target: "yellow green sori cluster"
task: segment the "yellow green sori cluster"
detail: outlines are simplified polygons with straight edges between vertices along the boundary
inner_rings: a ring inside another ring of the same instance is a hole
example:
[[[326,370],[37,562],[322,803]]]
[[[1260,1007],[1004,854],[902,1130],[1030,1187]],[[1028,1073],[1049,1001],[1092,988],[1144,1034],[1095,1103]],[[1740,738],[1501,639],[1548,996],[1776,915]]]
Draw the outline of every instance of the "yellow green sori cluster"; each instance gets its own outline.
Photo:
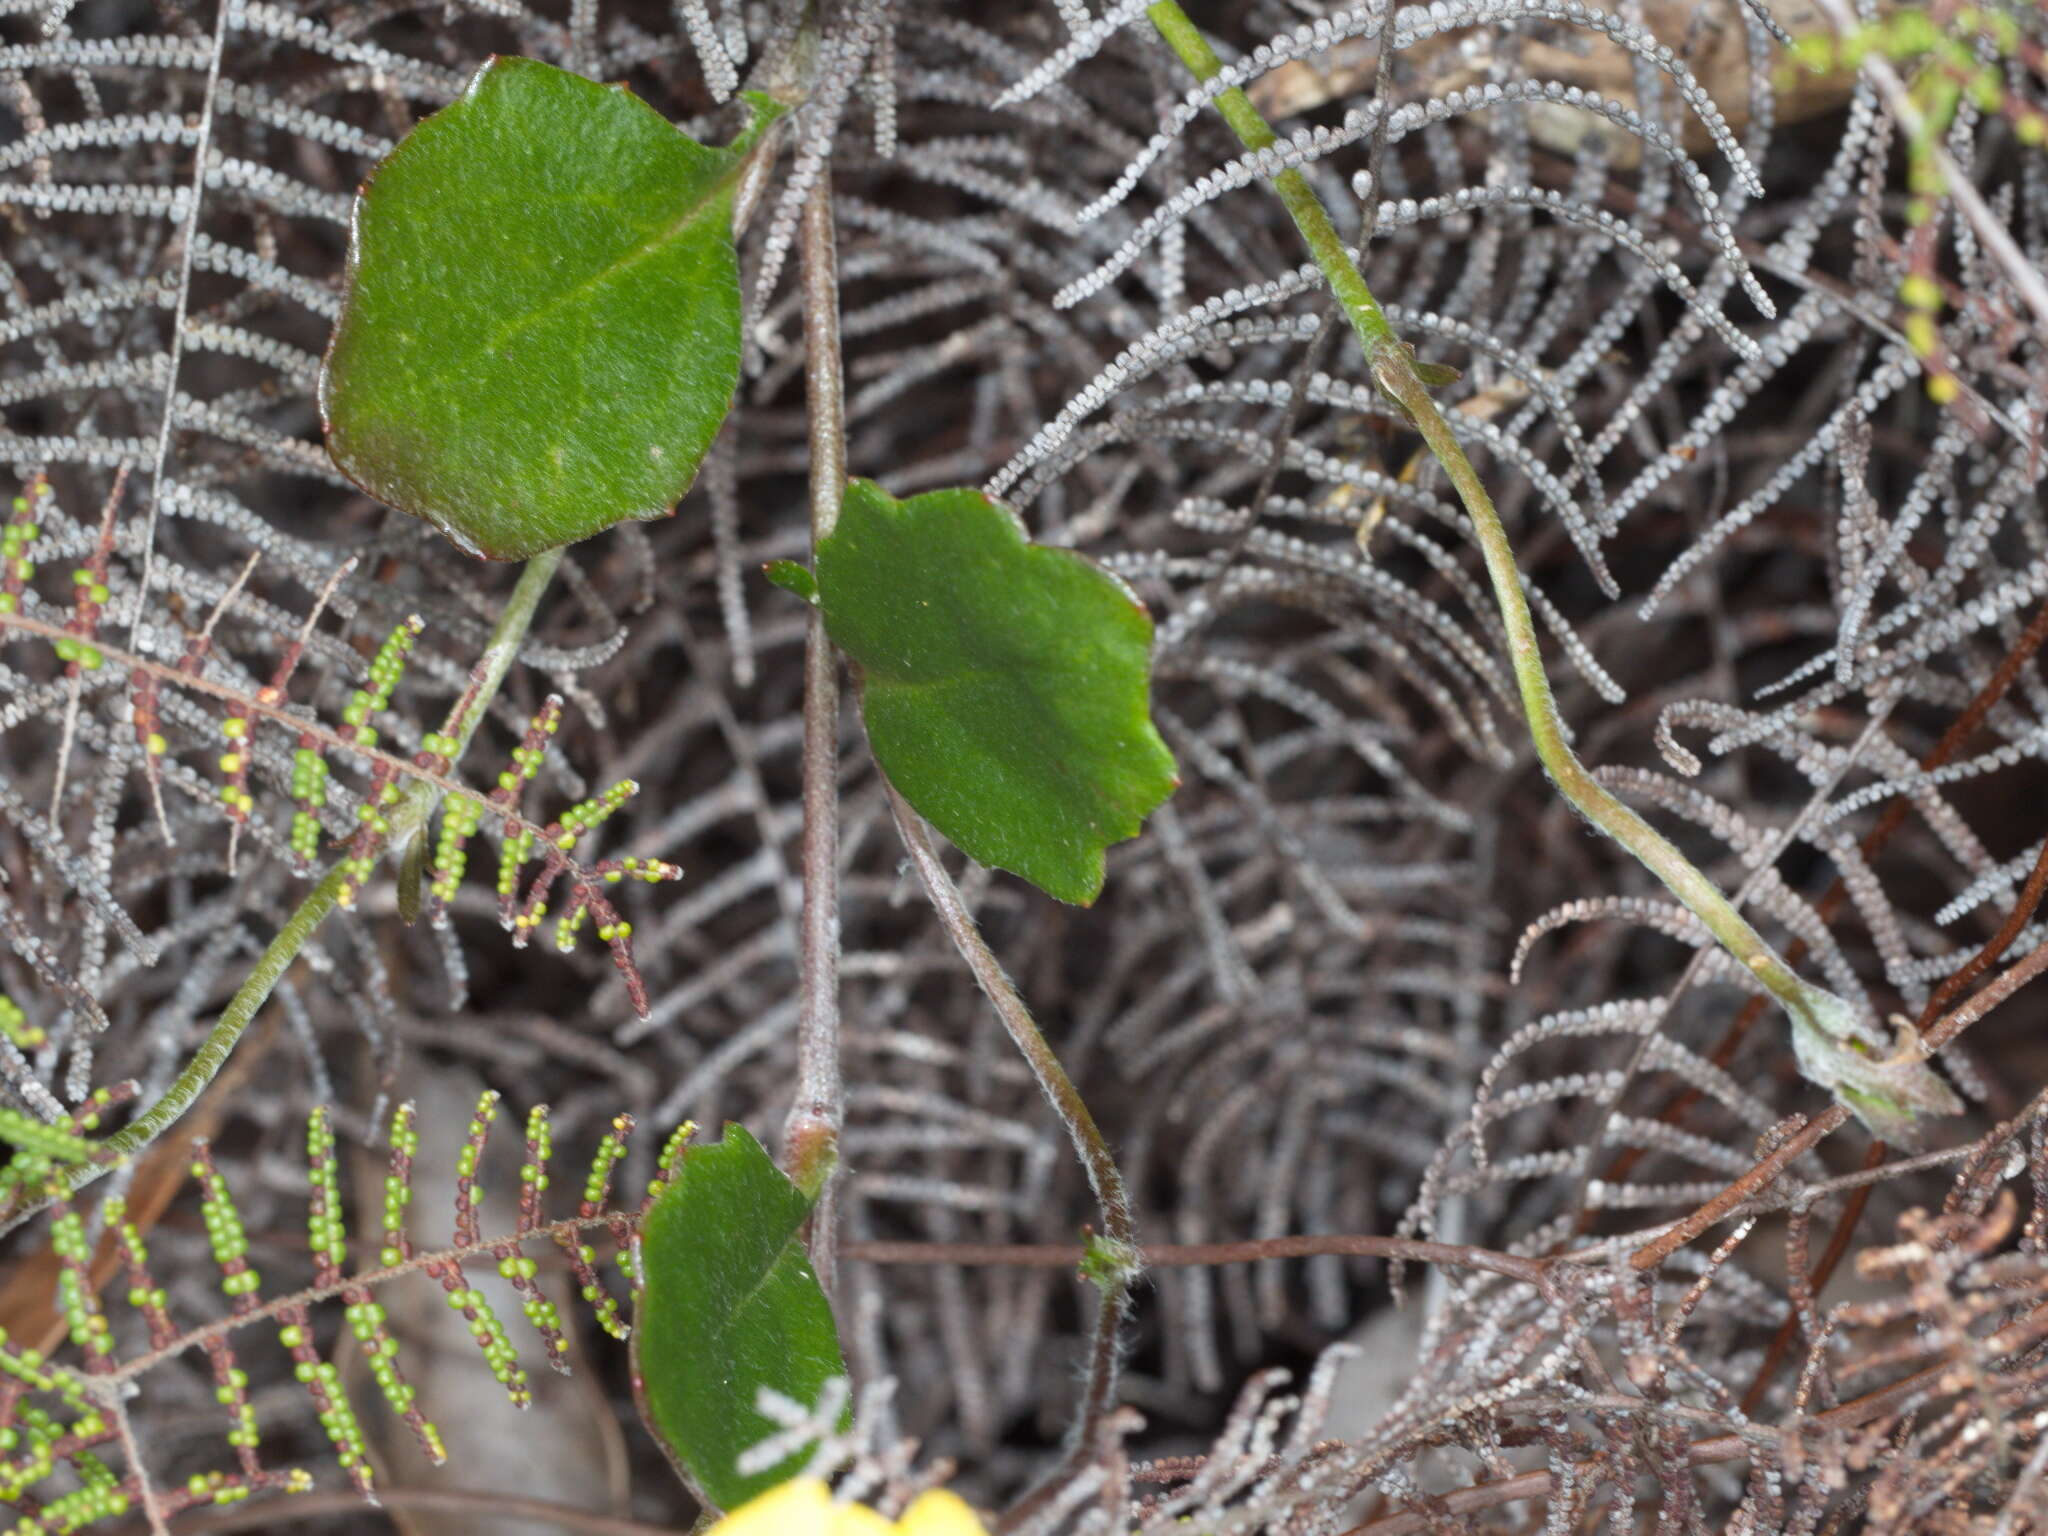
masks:
[[[69,635],[57,638],[52,645],[57,656],[68,663],[74,663],[86,671],[98,670],[105,661],[100,650],[83,638]],[[76,603],[82,610],[89,606],[93,611],[103,608],[111,596],[110,589],[91,568],[79,567],[72,572]],[[5,535],[0,533],[0,544],[4,544]]]
[[[542,1338],[552,1367],[565,1374],[570,1371],[567,1344],[558,1310],[536,1284],[537,1262],[510,1243],[494,1249],[499,1272],[518,1292],[524,1314]],[[525,1235],[540,1224],[544,1195],[549,1183],[546,1165],[553,1148],[547,1105],[535,1105],[528,1113],[525,1130],[525,1157],[519,1170],[521,1183],[519,1233]]]
[[[8,1164],[0,1167],[0,1206],[8,1205],[22,1189],[39,1189],[50,1181],[56,1164],[76,1165],[92,1160],[99,1148],[83,1133],[99,1126],[101,1112],[115,1100],[112,1089],[98,1088],[74,1116],[71,1125],[52,1125],[22,1111],[0,1105],[0,1143],[16,1149]]]
[[[450,798],[444,809],[434,856],[434,872],[429,889],[437,910],[445,909],[454,899],[456,891],[466,870],[466,843],[480,828],[485,812],[484,803],[466,798]]]
[[[529,1407],[532,1399],[528,1377],[495,1312],[483,1292],[467,1284],[459,1259],[424,1266],[442,1284],[449,1308],[461,1312],[489,1370],[516,1407]],[[480,1098],[457,1158],[456,1213],[454,1235],[456,1247],[474,1246],[480,1238],[474,1188],[483,1146],[496,1113],[499,1095],[487,1090]]]
[[[225,779],[219,792],[223,805],[232,819],[245,822],[255,806],[247,786],[250,722],[246,716],[231,712],[222,719],[219,729],[227,744],[217,764]]]
[[[636,780],[622,780],[597,796],[570,808],[561,818],[554,836],[555,847],[564,852],[572,850],[581,837],[608,818],[639,790]],[[573,949],[576,937],[591,911],[587,903],[576,903],[563,914],[556,927],[557,948],[565,954]],[[632,926],[623,919],[615,917],[600,923],[596,931],[599,940],[608,943],[630,937]],[[641,860],[621,860],[618,868],[605,871],[607,881],[615,883],[630,871],[637,873]],[[520,919],[528,928],[545,916],[546,906],[542,903]]]
[[[509,810],[516,806],[523,789],[536,778],[545,759],[547,741],[558,732],[561,712],[560,699],[551,696],[533,716],[522,744],[512,750],[510,765],[500,773],[492,801]],[[510,925],[517,921],[512,917],[520,868],[533,855],[538,835],[531,827],[508,831],[502,844],[497,883],[502,918]]]
[[[597,1216],[605,1207],[613,1174],[626,1151],[626,1141],[634,1125],[631,1115],[615,1116],[611,1128],[600,1140],[586,1178],[579,1214],[586,1217]],[[623,1340],[630,1334],[615,1301],[598,1278],[594,1248],[579,1239],[571,1256],[583,1299],[592,1307],[600,1327],[611,1338]],[[630,1283],[638,1284],[629,1245],[621,1244],[617,1260]]]
[[[289,831],[289,846],[302,868],[310,864],[318,852],[322,830],[318,812],[327,804],[328,766],[317,748],[302,744],[294,750],[290,782],[290,793],[297,806]]]
[[[2013,16],[1986,6],[1964,6],[1940,22],[1925,7],[1907,6],[1888,16],[1860,24],[1838,36],[1821,31],[1800,38],[1791,49],[1795,64],[1819,73],[1855,68],[1871,55],[1919,67],[1909,88],[1921,120],[1908,143],[1908,223],[1917,234],[1929,232],[1947,185],[1933,152],[1966,100],[1983,112],[2008,117],[2021,144],[2035,149],[2048,142],[2048,112],[2008,88],[2006,70],[2015,61],[2040,74],[2045,66],[2042,50],[2023,36]],[[1927,368],[1927,392],[1937,403],[1950,404],[1960,393],[1960,382],[1943,361],[1936,320],[1943,306],[1943,290],[1933,274],[1931,241],[1916,239],[1912,270],[1901,282],[1899,296],[1907,311],[1904,328],[1909,345]]]
[[[355,690],[342,713],[345,736],[357,746],[375,747],[379,735],[369,720],[388,707],[424,623],[414,614],[395,628],[373,658],[365,687]],[[360,828],[341,864],[344,879],[337,897],[343,908],[352,908],[356,895],[372,874],[378,854],[387,843],[391,830],[387,814],[399,805],[404,795],[391,772],[381,767],[374,775],[357,812]],[[309,798],[318,787],[321,803],[325,803],[324,778],[316,785],[309,774],[304,784]],[[317,820],[307,836],[317,848]],[[294,788],[299,788],[299,777],[295,769]],[[299,815],[309,814],[303,805]]]
[[[0,1429],[0,1504],[15,1505],[38,1484],[55,1473],[59,1458],[56,1447],[65,1440],[93,1441],[106,1433],[105,1417],[88,1401],[77,1374],[48,1366],[36,1349],[12,1347],[4,1329],[0,1329],[0,1377],[55,1398],[71,1417],[68,1422],[28,1400],[16,1400],[11,1421]],[[10,1536],[73,1531],[89,1523],[127,1513],[131,1502],[111,1470],[96,1455],[72,1453],[63,1458],[80,1477],[81,1487],[44,1503],[39,1514],[10,1527]]]
[[[31,1024],[24,1011],[8,995],[0,994],[0,1035],[22,1050],[33,1050],[47,1042],[47,1032],[40,1026]]]
[[[354,1287],[343,1291],[344,1321],[361,1348],[375,1384],[384,1400],[406,1423],[435,1465],[446,1460],[445,1445],[438,1429],[417,1407],[417,1389],[406,1379],[397,1361],[398,1343],[386,1327],[387,1313],[366,1287]],[[311,1196],[308,1214],[309,1243],[316,1265],[315,1285],[338,1284],[347,1262],[347,1242],[334,1136],[329,1113],[323,1105],[310,1114],[307,1127],[308,1173]]]
[[[90,1370],[110,1359],[113,1348],[111,1328],[91,1293],[89,1278],[91,1246],[81,1213],[66,1204],[51,1222],[51,1248],[61,1262],[57,1285],[58,1301],[72,1343],[86,1358]]]
[[[40,1510],[15,1532],[66,1532],[134,1510],[137,1472],[118,1475],[95,1457],[95,1450],[118,1439],[93,1387],[93,1376],[116,1367],[114,1339],[92,1279],[93,1246],[86,1221],[59,1198],[52,1207],[52,1248],[61,1262],[58,1296],[70,1341],[83,1366],[56,1367],[0,1338],[0,1504],[36,1490]],[[481,1095],[457,1156],[455,1257],[417,1256],[405,1230],[411,1167],[420,1147],[414,1105],[400,1106],[392,1119],[390,1172],[383,1185],[381,1262],[385,1268],[418,1267],[441,1283],[450,1306],[463,1312],[493,1374],[519,1405],[529,1398],[527,1377],[489,1304],[463,1274],[463,1264],[490,1255],[521,1295],[522,1310],[546,1343],[551,1362],[566,1369],[567,1351],[558,1310],[541,1294],[524,1242],[548,1236],[563,1247],[606,1331],[624,1337],[618,1308],[595,1274],[595,1254],[566,1227],[548,1227],[545,1208],[554,1138],[545,1105],[525,1116],[518,1228],[504,1239],[482,1235],[477,1187],[488,1137],[502,1107],[497,1094]],[[317,1349],[309,1303],[287,1298],[263,1301],[243,1217],[204,1140],[191,1155],[205,1232],[232,1318],[251,1324],[271,1315],[339,1463],[366,1496],[373,1488],[364,1432],[336,1369]],[[104,1206],[105,1223],[129,1277],[125,1298],[146,1322],[151,1350],[174,1352],[191,1342],[206,1352],[238,1468],[199,1474],[157,1496],[162,1512],[312,1486],[306,1472],[263,1468],[249,1377],[235,1362],[230,1333],[208,1328],[182,1337],[167,1311],[167,1295],[150,1277],[144,1240],[117,1197]],[[307,1121],[308,1243],[316,1292],[336,1293],[381,1395],[438,1463],[447,1456],[440,1434],[419,1410],[416,1392],[400,1371],[384,1308],[373,1299],[377,1275],[351,1279],[337,1141],[330,1112],[321,1108]],[[103,1089],[65,1126],[49,1126],[17,1111],[0,1109],[0,1135],[17,1149],[2,1175],[51,1192],[58,1166],[105,1155],[88,1135],[128,1089]],[[579,1216],[629,1236],[631,1214],[613,1204],[612,1185],[634,1122],[621,1114],[602,1138],[582,1189]],[[670,1177],[693,1126],[684,1124],[664,1146],[655,1179]],[[39,1487],[50,1477],[70,1479],[59,1497]]]
[[[279,1341],[293,1357],[295,1378],[307,1389],[320,1423],[342,1466],[360,1492],[369,1493],[372,1477],[361,1425],[343,1388],[337,1367],[320,1356],[314,1345],[305,1307],[286,1307],[279,1312]],[[202,1219],[211,1251],[221,1271],[221,1289],[236,1316],[256,1311],[260,1274],[249,1262],[247,1234],[231,1193],[214,1166],[207,1145],[197,1144],[192,1170],[200,1185]],[[230,1442],[253,1450],[256,1427],[245,1400],[246,1380],[231,1372],[224,1401],[239,1418]]]
[[[816,1477],[798,1477],[783,1483],[749,1501],[714,1525],[706,1536],[985,1536],[985,1529],[973,1510],[957,1495],[946,1489],[929,1489],[915,1499],[895,1522],[862,1504],[836,1502],[827,1483]]]
[[[0,530],[0,614],[15,613],[19,608],[22,594],[37,569],[27,553],[40,536],[40,526],[36,520],[38,507],[49,494],[48,480],[39,475],[28,484],[25,494],[13,498],[9,520]]]
[[[368,723],[373,715],[388,708],[393,693],[402,677],[408,657],[424,627],[424,621],[417,615],[411,615],[394,629],[377,652],[369,668],[366,687],[355,690],[342,713],[346,734],[354,744],[366,747],[376,746],[378,738],[376,730]]]

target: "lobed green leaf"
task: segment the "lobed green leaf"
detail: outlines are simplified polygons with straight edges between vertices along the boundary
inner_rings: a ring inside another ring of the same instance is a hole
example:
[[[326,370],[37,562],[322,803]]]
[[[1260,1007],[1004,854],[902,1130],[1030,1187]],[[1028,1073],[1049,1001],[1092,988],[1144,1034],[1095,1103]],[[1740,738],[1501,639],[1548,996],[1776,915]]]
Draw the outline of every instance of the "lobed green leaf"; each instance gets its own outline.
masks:
[[[863,715],[876,761],[903,797],[958,847],[984,864],[1014,872],[1062,901],[1090,905],[1102,890],[1105,847],[1133,836],[1178,783],[1175,764],[1148,714],[1152,623],[1140,600],[1124,584],[1078,553],[1032,544],[1012,510],[972,489],[946,489],[898,502],[870,481],[850,484],[835,531],[817,545],[816,584],[828,632],[860,669]]]

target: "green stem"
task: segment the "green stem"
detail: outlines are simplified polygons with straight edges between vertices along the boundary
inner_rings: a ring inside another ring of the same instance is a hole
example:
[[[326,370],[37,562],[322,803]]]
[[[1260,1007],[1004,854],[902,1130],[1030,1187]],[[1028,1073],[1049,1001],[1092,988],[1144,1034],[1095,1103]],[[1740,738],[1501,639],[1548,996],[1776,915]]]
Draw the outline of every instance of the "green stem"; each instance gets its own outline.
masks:
[[[1408,416],[1451,481],[1474,525],[1507,636],[1510,658],[1537,755],[1561,794],[1597,827],[1622,844],[1693,912],[1727,951],[1748,968],[1797,1021],[1835,1039],[1861,1034],[1859,1023],[1843,1000],[1802,980],[1745,919],[1716,885],[1647,822],[1599,783],[1575,755],[1568,742],[1543,666],[1537,636],[1506,531],[1480,477],[1415,371],[1411,352],[1397,337],[1312,187],[1299,170],[1288,168],[1270,179],[1353,328],[1379,388]],[[1175,0],[1157,0],[1146,12],[1163,38],[1198,79],[1209,81],[1222,71],[1221,61]],[[1241,88],[1219,92],[1214,104],[1244,145],[1254,151],[1272,146],[1278,139]]]
[[[1081,1270],[1098,1289],[1097,1317],[1078,1424],[1065,1470],[1096,1453],[1100,1428],[1115,1406],[1121,1329],[1131,1289],[1143,1269],[1127,1187],[1112,1151],[1086,1103],[980,931],[934,848],[922,819],[884,777],[883,786],[895,823],[935,912],[1025,1060],[1070,1139],[1099,1204],[1104,1230],[1086,1245]],[[1008,1524],[1022,1519],[1025,1511],[1058,1489],[1058,1474],[1042,1483],[1005,1517]]]
[[[347,879],[339,862],[323,876],[273,938],[192,1057],[165,1094],[127,1126],[98,1145],[111,1159],[64,1169],[59,1176],[68,1194],[134,1157],[184,1115],[217,1074],[288,968],[337,904]],[[459,716],[451,716],[443,731],[456,742],[449,766],[459,762],[524,641],[540,601],[563,555],[558,548],[529,560],[495,625],[476,672],[477,686]],[[422,834],[443,792],[437,784],[423,781],[410,784],[390,816],[390,848],[402,850],[413,836]],[[49,1202],[42,1198],[8,1214],[0,1233],[11,1230]]]

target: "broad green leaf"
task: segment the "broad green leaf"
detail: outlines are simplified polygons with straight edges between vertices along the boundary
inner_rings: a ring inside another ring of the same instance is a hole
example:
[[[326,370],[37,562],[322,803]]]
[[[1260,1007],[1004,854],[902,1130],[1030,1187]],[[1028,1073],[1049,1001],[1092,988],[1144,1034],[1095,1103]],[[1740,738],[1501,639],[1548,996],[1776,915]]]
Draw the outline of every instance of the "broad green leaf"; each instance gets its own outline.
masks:
[[[819,602],[815,576],[807,567],[793,561],[782,559],[767,563],[763,568],[766,576],[773,584],[811,604]]]
[[[711,1504],[731,1510],[798,1472],[811,1448],[802,1446],[773,1468],[743,1476],[736,1465],[741,1454],[779,1430],[756,1406],[758,1390],[766,1386],[803,1405],[814,1404],[828,1381],[846,1374],[832,1313],[798,1236],[813,1203],[776,1166],[743,1126],[728,1124],[719,1143],[688,1148],[645,1219],[640,1236],[642,1287],[638,1297],[633,1352],[644,1414],[691,1485]]]
[[[349,293],[320,377],[320,402],[333,461],[371,496],[430,521],[467,552],[497,559],[525,558],[630,519],[665,516],[686,491],[732,400],[741,356],[741,301],[731,225],[734,190],[747,150],[780,108],[752,94],[753,125],[730,147],[699,146],[620,85],[604,86],[530,59],[494,58],[459,99],[422,122],[371,174],[356,198],[348,260]]]
[[[1125,585],[1077,553],[1031,544],[1012,511],[972,489],[942,489],[898,503],[870,481],[851,483],[835,531],[818,545],[815,576],[828,632],[860,669],[863,713],[874,757],[902,796],[959,848],[984,864],[1012,871],[1063,901],[1087,905],[1101,892],[1106,846],[1133,836],[1177,784],[1174,761],[1150,720],[1148,697],[1152,624],[1142,604]]]

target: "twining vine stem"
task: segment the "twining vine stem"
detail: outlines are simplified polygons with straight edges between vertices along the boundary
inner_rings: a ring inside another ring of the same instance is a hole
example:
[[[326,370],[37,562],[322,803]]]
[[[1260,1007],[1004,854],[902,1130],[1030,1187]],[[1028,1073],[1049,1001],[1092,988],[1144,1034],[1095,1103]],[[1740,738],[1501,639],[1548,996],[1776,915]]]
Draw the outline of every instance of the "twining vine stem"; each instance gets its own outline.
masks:
[[[1665,884],[1789,1012],[1798,1026],[1810,1027],[1828,1041],[1854,1040],[1859,1024],[1846,1002],[1800,978],[1708,877],[1651,825],[1597,781],[1572,750],[1544,670],[1538,640],[1507,533],[1481,478],[1417,373],[1413,355],[1396,335],[1315,191],[1300,170],[1289,167],[1270,180],[1355,332],[1378,388],[1413,424],[1451,482],[1473,523],[1508,639],[1510,659],[1537,756],[1562,795],[1592,823],[1620,843]],[[1180,60],[1202,82],[1213,80],[1224,66],[1176,0],[1156,0],[1145,13]],[[1242,143],[1254,152],[1274,147],[1277,136],[1243,90],[1234,87],[1217,93],[1213,104]]]
[[[62,1168],[55,1177],[68,1194],[132,1158],[177,1121],[213,1080],[281,978],[338,902],[348,876],[338,860],[281,927],[169,1089],[146,1111],[101,1144],[105,1160]],[[474,689],[458,701],[442,731],[456,743],[448,759],[458,763],[514,661],[563,554],[553,549],[526,562],[473,672]],[[446,786],[436,779],[414,776],[389,816],[391,850],[402,851],[414,835],[422,835]],[[25,1203],[0,1222],[0,1234],[10,1230],[50,1203],[46,1195]]]
[[[885,780],[884,785],[895,822],[915,869],[942,924],[1024,1058],[1073,1143],[1100,1207],[1104,1239],[1092,1244],[1079,1256],[1084,1270],[1099,1289],[1099,1307],[1079,1421],[1070,1443],[1079,1453],[1094,1448],[1098,1426],[1114,1406],[1119,1356],[1119,1333],[1129,1293],[1143,1266],[1126,1188],[1112,1151],[1080,1094],[1011,981],[981,935],[954,882],[935,851],[922,819]]]
[[[844,1114],[838,1011],[838,742],[840,705],[836,654],[824,627],[822,613],[814,604],[808,611],[804,662],[798,1060],[798,1088],[785,1126],[784,1155],[792,1180],[819,1200],[809,1242],[812,1265],[829,1292],[832,1285],[834,1220],[829,1188]],[[811,556],[836,523],[847,484],[836,249],[829,165],[821,171],[804,202],[799,233],[809,450]]]

